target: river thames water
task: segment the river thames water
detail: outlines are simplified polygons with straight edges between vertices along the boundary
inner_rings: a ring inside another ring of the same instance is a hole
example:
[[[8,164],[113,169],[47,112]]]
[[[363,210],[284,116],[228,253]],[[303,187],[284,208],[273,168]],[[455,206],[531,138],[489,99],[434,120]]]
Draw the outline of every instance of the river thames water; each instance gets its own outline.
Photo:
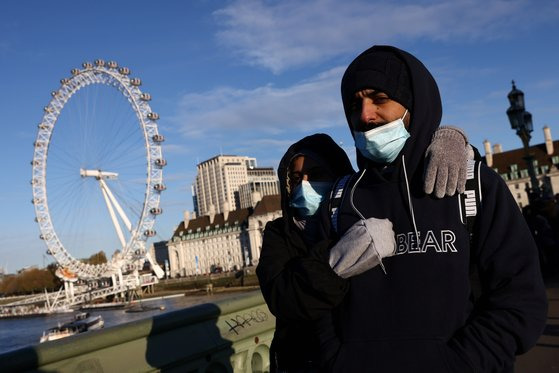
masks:
[[[38,344],[44,330],[72,320],[76,312],[72,313],[55,314],[47,316],[7,319],[0,319],[0,354],[9,351],[32,345]],[[211,295],[194,295],[142,301],[146,306],[165,306],[164,311],[159,309],[142,312],[126,313],[123,308],[107,310],[87,310],[92,316],[101,315],[105,323],[105,328],[136,320],[150,317],[168,312],[193,306],[199,304],[208,303],[241,295],[238,293],[220,293]]]

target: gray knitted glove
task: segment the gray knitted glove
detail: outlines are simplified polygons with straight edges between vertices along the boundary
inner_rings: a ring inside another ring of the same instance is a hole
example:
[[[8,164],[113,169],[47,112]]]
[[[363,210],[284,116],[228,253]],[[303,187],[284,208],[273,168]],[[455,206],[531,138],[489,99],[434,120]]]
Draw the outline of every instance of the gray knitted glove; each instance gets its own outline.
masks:
[[[467,140],[466,134],[459,128],[451,126],[442,126],[434,133],[431,143],[427,149],[425,156],[424,190],[426,194],[434,193],[437,198],[442,198],[446,195],[451,196],[457,192],[461,193],[465,190],[467,158],[473,159],[473,151]]]
[[[380,264],[383,269],[382,258],[388,257],[394,255],[396,248],[395,235],[393,230],[391,221],[387,219],[382,219],[370,218],[365,220],[361,220],[357,222],[343,235],[335,246],[330,250],[329,263],[331,267],[340,277],[345,278],[353,277],[366,271]]]

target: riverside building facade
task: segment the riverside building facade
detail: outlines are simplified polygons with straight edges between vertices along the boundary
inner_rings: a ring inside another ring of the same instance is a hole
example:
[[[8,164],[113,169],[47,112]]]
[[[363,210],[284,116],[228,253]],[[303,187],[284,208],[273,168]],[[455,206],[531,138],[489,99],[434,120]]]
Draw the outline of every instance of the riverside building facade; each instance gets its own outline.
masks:
[[[526,162],[524,158],[525,154],[524,148],[521,148],[503,152],[501,146],[496,144],[492,147],[489,141],[485,139],[484,143],[485,157],[485,161],[488,166],[492,168],[503,177],[517,203],[520,208],[527,206],[529,203],[528,195],[526,188],[531,186],[531,183]],[[553,141],[549,126],[543,127],[545,143],[530,146],[529,150],[534,159],[534,169],[541,188],[544,193],[544,197],[550,198],[559,192],[559,141]]]
[[[269,195],[262,198],[254,207],[245,208],[229,211],[226,205],[222,206],[222,212],[217,212],[211,204],[208,209],[208,214],[191,218],[190,213],[185,212],[183,221],[181,221],[167,244],[169,253],[169,272],[171,277],[180,277],[211,273],[218,271],[234,271],[249,266],[257,265],[259,259],[264,228],[267,222],[281,216],[280,195]]]

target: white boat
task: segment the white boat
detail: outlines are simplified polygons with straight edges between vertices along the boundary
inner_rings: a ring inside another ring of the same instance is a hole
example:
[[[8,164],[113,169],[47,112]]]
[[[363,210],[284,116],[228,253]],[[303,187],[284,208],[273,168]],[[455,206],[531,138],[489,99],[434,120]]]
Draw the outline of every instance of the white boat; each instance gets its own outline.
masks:
[[[102,316],[90,316],[90,314],[86,312],[79,312],[72,321],[44,331],[42,336],[40,339],[40,343],[59,339],[86,332],[92,330],[100,329],[104,327],[104,321]]]
[[[40,343],[61,339],[67,337],[74,335],[79,333],[74,329],[64,328],[62,326],[58,326],[58,327],[51,328],[43,332],[43,334],[40,339]]]

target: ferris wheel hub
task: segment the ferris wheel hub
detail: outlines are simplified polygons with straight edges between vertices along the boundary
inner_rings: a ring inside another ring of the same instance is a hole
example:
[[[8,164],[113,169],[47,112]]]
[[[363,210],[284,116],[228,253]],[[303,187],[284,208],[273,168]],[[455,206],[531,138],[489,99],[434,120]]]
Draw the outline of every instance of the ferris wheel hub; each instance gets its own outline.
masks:
[[[118,173],[99,170],[92,170],[80,169],[80,176],[83,177],[93,177],[97,179],[97,180],[101,179],[105,179],[116,180],[118,177]]]

